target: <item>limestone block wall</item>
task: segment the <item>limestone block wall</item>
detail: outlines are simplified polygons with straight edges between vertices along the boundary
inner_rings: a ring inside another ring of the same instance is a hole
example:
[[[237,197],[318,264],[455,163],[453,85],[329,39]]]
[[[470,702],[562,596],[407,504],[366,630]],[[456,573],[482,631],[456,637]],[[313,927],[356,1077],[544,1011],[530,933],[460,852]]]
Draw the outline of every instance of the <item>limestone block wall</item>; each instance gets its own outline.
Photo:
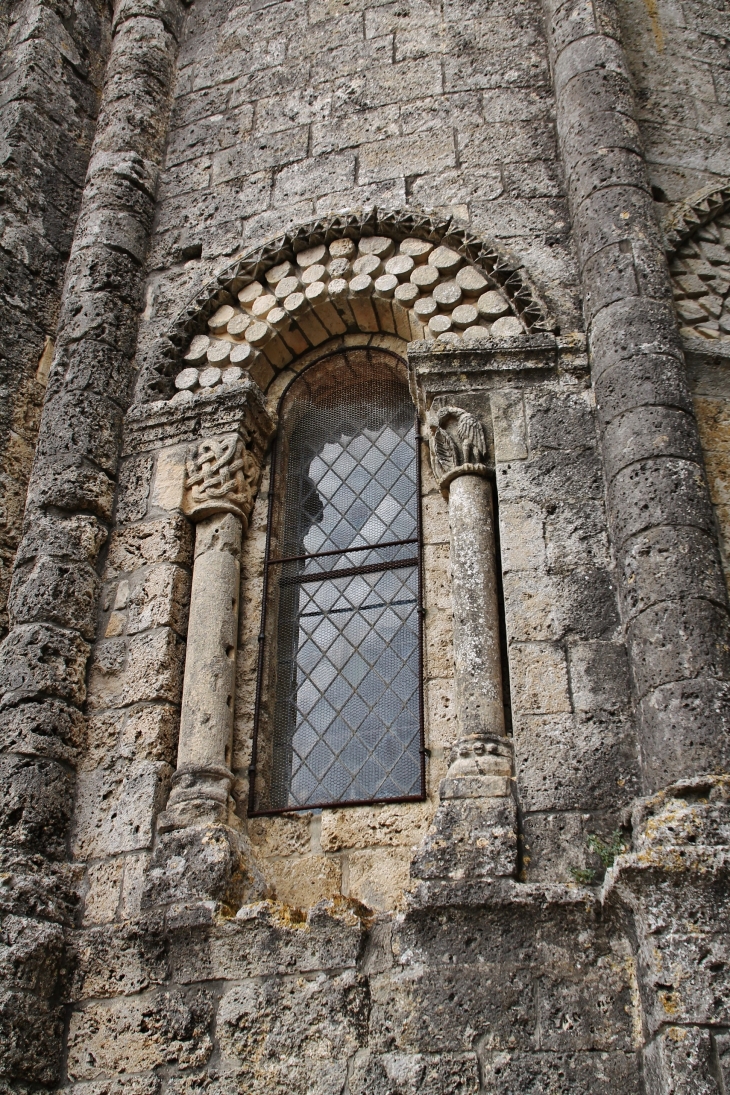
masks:
[[[363,207],[436,209],[480,235],[493,236],[526,263],[565,330],[579,326],[579,310],[554,138],[552,101],[539,5],[533,1],[482,5],[469,2],[341,5],[302,0],[253,8],[205,1],[191,8],[181,50],[165,172],[161,178],[139,361],[187,300],[230,257],[317,215]]]
[[[643,1092],[637,1051],[642,1022],[634,959],[613,915],[598,920],[595,904],[584,891],[554,901],[547,892],[525,887],[519,906],[497,902],[487,909],[423,910],[394,918],[362,919],[346,906],[326,902],[298,921],[277,905],[249,906],[241,916],[216,923],[142,920],[125,929],[89,928],[78,934],[79,964],[73,987],[77,1002],[69,1019],[67,1080],[62,1089],[75,1095],[125,1087],[141,1093],[250,1090],[308,1095],[441,1095],[445,1093],[511,1095],[517,1090],[569,1092],[573,1095],[608,1095],[618,1089],[632,1095]]]
[[[712,180],[730,173],[730,144],[728,140],[728,122],[730,118],[730,60],[726,49],[730,29],[726,13],[714,5],[700,0],[620,0],[618,5],[624,45],[636,91],[636,116],[641,129],[651,183],[655,188],[654,195],[659,201],[678,202]]]
[[[52,3],[28,1],[6,4],[0,22],[0,109],[2,202],[0,264],[0,464],[0,636],[8,630],[6,606],[12,566],[19,539],[27,488],[53,350],[62,288],[94,133],[103,76],[110,45],[110,13],[106,4],[92,0]]]
[[[637,748],[627,657],[620,624],[613,563],[607,541],[603,475],[597,450],[594,396],[585,376],[564,374],[558,379],[524,377],[492,397],[505,609],[518,800],[523,814],[523,878],[571,880],[576,870],[601,868],[589,849],[589,834],[607,836],[618,827],[622,808],[636,796],[639,787]]]

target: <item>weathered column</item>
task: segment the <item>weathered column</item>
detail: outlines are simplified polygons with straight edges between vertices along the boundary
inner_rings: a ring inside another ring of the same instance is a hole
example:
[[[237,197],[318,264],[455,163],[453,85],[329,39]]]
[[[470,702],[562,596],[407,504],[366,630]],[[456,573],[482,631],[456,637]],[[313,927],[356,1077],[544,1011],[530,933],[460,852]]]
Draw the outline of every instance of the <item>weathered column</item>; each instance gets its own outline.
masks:
[[[663,244],[654,210],[626,60],[620,43],[617,13],[612,0],[544,0],[557,106],[557,121],[581,274],[608,492],[609,528],[616,556],[623,617],[637,703],[644,788],[650,792],[680,778],[728,768],[730,744],[730,648],[726,594],[698,433],[686,377]]]
[[[431,831],[415,858],[412,873],[422,879],[482,879],[514,875],[516,868],[516,813],[512,790],[512,747],[505,735],[501,665],[494,516],[486,440],[482,426],[472,414],[453,406],[442,406],[431,413],[431,461],[437,481],[449,504],[454,644],[455,690],[458,739],[453,748],[450,767],[439,789],[441,803]]]
[[[220,439],[207,439],[199,444],[188,459],[184,509],[197,524],[178,752],[178,764],[166,813],[158,821],[159,832],[203,822],[227,822],[233,776],[230,767],[234,713],[236,648],[237,644],[241,547],[261,468],[236,434]]]
[[[157,822],[158,835],[142,902],[147,906],[189,902],[202,906],[215,901],[234,907],[247,897],[264,894],[265,888],[231,798],[234,775],[230,768],[234,716],[241,546],[259,482],[262,456],[274,425],[263,410],[263,401],[249,400],[237,432],[204,440],[193,447],[187,460],[183,511],[197,524],[177,764],[167,808]]]
[[[74,763],[84,738],[81,710],[85,697],[86,663],[96,626],[99,583],[97,560],[111,521],[123,419],[135,378],[134,355],[158,172],[165,145],[172,79],[185,8],[179,0],[120,0],[114,16],[113,39],[93,146],[63,291],[56,347],[30,480],[22,541],[17,553],[9,606],[11,629],[0,650],[0,764],[5,793],[0,827],[10,850],[2,855],[6,892],[2,909],[19,918],[15,936],[20,941],[7,956],[7,968],[18,972],[5,987],[19,997],[5,1004],[0,1042],[16,1048],[2,1058],[0,1079],[22,1087],[57,1084],[63,1060],[61,1041],[65,1013],[57,997],[56,972],[64,968],[62,924],[73,924],[77,882],[64,863],[67,856],[66,832],[74,800]],[[45,976],[39,980],[33,971],[39,953],[45,954]]]
[[[240,570],[239,559],[242,536],[241,519],[230,512],[204,518],[197,524],[177,767],[168,809],[168,822],[177,813],[185,819],[228,821],[228,800],[233,778],[229,769],[233,723]]]

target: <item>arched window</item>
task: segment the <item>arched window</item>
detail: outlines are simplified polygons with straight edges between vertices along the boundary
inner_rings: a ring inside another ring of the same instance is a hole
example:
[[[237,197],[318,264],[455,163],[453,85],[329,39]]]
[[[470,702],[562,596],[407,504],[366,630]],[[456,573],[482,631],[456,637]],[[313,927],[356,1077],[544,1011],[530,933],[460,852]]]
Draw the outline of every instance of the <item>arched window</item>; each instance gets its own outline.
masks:
[[[355,350],[330,355],[303,373],[290,387],[282,402],[272,478],[254,750],[251,812],[257,814],[330,805],[420,799],[424,794],[421,694],[420,575],[419,554],[420,532],[417,420],[401,362],[383,351]]]

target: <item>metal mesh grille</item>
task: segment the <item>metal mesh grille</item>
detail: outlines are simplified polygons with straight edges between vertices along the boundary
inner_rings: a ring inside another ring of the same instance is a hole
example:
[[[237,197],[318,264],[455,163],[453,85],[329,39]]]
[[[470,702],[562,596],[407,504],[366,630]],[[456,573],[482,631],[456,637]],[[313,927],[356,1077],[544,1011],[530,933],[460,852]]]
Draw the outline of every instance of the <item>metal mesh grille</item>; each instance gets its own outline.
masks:
[[[284,494],[283,506],[274,518],[267,571],[268,621],[263,689],[269,716],[258,718],[255,813],[308,806],[421,797],[423,791],[421,725],[417,443],[414,410],[407,388],[380,355],[349,354],[322,362],[312,377],[306,373],[291,391],[283,412],[275,490]]]

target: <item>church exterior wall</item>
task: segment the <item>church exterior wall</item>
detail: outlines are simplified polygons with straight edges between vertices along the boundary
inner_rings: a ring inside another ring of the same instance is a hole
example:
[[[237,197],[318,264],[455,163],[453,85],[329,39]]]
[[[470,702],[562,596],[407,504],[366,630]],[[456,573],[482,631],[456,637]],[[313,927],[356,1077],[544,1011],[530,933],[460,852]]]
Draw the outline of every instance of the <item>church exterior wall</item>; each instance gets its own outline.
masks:
[[[30,479],[0,662],[0,969],[0,1077],[7,1092],[140,1095],[287,1091],[303,1095],[615,1092],[660,1095],[730,1091],[730,988],[727,983],[728,683],[727,285],[724,13],[708,6],[555,3],[293,0],[223,6],[215,0],[121,0],[107,51],[106,14],[97,12],[86,82],[103,92],[96,131],[92,95],[73,163],[86,180],[66,210],[69,258],[59,242],[48,290],[26,283],[56,345],[40,427],[29,427],[22,475]],[[286,385],[331,353],[396,355],[420,418],[425,799],[249,816],[260,655],[273,438]],[[457,322],[455,306],[372,282],[416,241],[435,284],[487,285],[492,304],[463,289],[475,318]],[[201,690],[197,649],[232,683],[227,706]],[[22,376],[32,375],[41,325],[28,334]],[[500,657],[480,662],[484,634],[501,634]],[[473,608],[488,586],[498,608],[488,620]],[[253,304],[290,278],[293,285],[258,313]],[[373,280],[346,265],[375,255]],[[442,337],[428,323],[434,312],[446,317]],[[348,258],[336,288],[337,246]],[[497,545],[484,533],[493,512]],[[321,283],[304,278],[321,261]]]

